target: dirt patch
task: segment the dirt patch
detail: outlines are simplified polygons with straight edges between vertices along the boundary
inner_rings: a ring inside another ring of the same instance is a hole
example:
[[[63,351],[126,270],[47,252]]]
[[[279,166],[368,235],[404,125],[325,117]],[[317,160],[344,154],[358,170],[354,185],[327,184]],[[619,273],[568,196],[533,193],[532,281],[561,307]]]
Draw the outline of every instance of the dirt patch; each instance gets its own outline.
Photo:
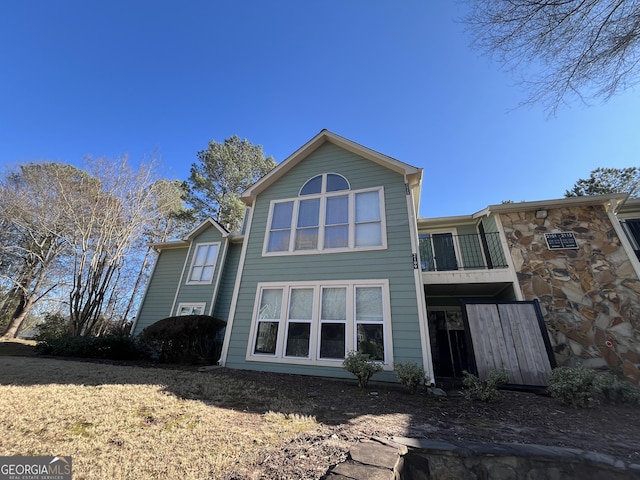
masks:
[[[221,369],[211,375],[230,375],[245,380],[267,382],[281,390],[290,392],[291,408],[299,408],[306,414],[313,414],[322,425],[321,431],[310,434],[303,434],[279,452],[265,452],[264,460],[251,473],[251,478],[319,478],[317,473],[328,465],[333,465],[345,460],[349,447],[355,443],[373,437],[390,438],[394,436],[426,438],[459,442],[528,443],[581,449],[600,452],[628,461],[640,463],[640,408],[631,406],[605,405],[591,409],[581,410],[564,407],[548,396],[524,392],[502,391],[499,402],[491,404],[466,401],[458,391],[449,389],[447,398],[434,397],[423,391],[411,396],[400,386],[374,384],[364,391],[356,387],[355,380],[349,382],[290,375],[225,370]],[[250,472],[242,471],[229,478],[247,478]]]

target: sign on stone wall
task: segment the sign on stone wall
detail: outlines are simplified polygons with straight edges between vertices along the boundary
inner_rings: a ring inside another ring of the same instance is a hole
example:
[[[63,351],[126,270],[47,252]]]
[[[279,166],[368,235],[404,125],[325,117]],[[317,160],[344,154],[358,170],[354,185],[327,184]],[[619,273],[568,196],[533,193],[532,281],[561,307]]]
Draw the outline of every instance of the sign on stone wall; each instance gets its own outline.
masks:
[[[562,233],[545,233],[545,238],[548,248],[552,250],[561,249],[579,249],[573,232],[564,232]]]

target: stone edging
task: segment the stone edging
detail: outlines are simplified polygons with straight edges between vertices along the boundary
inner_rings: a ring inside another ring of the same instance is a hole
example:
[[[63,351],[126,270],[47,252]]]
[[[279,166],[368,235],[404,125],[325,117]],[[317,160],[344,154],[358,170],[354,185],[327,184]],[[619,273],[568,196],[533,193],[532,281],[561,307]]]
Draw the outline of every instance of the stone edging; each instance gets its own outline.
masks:
[[[620,479],[640,479],[640,464],[627,462],[605,454],[577,449],[530,444],[496,444],[473,442],[457,443],[434,440],[398,437],[392,439],[374,438],[352,446],[348,460],[331,468],[323,478],[327,480],[352,479],[359,480],[426,480],[434,478],[459,479],[491,478],[500,480],[524,478],[535,480],[559,478]]]

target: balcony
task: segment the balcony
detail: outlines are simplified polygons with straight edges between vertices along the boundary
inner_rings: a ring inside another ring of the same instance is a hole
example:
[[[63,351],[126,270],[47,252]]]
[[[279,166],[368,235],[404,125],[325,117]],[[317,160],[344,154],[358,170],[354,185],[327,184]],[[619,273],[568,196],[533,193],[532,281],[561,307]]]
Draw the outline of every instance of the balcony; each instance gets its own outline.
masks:
[[[425,233],[419,235],[419,248],[423,282],[427,285],[432,285],[432,291],[438,285],[444,287],[448,285],[445,290],[452,291],[452,285],[468,285],[464,290],[468,294],[473,294],[472,284],[478,286],[478,294],[482,294],[491,283],[498,290],[513,282],[513,277],[507,263],[498,232],[492,233],[457,235],[450,233]]]

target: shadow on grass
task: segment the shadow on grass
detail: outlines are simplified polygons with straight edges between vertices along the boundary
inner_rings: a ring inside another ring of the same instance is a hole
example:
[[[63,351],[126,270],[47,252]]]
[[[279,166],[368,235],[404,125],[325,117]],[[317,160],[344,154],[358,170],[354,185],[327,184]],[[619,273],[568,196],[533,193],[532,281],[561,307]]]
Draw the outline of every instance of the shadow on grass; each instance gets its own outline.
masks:
[[[410,395],[398,384],[377,384],[372,381],[367,389],[358,389],[356,378],[352,380],[330,379],[298,375],[218,368],[205,372],[199,372],[197,366],[174,366],[135,362],[114,362],[39,356],[34,354],[32,346],[0,344],[0,384],[25,386],[55,384],[79,385],[86,387],[97,387],[103,385],[156,385],[167,393],[183,399],[200,401],[211,406],[261,414],[271,411],[276,412],[311,416],[328,425],[338,425],[351,422],[362,416],[401,414],[405,423],[416,413],[437,405],[439,401],[424,394]],[[395,434],[406,433],[398,422]]]
[[[9,341],[0,341],[0,356],[31,356],[35,355],[35,349],[36,341],[29,341],[11,340]]]

